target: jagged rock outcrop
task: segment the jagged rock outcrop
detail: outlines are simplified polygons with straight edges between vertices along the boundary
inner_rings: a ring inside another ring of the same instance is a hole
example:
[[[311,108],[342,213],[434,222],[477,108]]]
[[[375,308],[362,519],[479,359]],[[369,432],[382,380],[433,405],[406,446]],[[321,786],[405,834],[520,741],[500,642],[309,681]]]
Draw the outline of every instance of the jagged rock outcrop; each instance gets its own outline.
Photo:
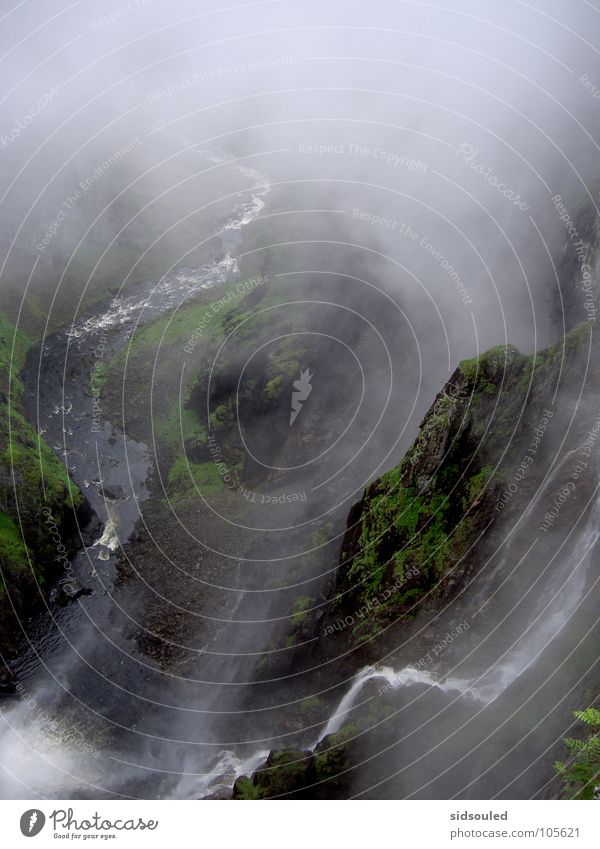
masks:
[[[416,440],[399,465],[369,485],[360,502],[352,508],[343,542],[335,592],[335,603],[325,626],[325,633],[344,627],[355,643],[376,636],[384,627],[416,613],[425,603],[432,604],[465,582],[466,575],[478,565],[478,544],[490,533],[506,505],[501,495],[524,454],[524,447],[534,439],[535,428],[544,430],[551,418],[566,415],[568,404],[553,408],[557,388],[563,400],[587,368],[589,376],[598,366],[588,357],[591,337],[589,324],[575,328],[562,341],[530,358],[511,346],[500,346],[475,359],[462,362],[439,393],[420,426]]]
[[[237,779],[233,789],[233,799],[263,799],[286,798],[309,799],[338,799],[347,798],[348,790],[347,771],[349,767],[351,740],[355,730],[353,726],[347,726],[335,734],[329,735],[319,742],[312,751],[276,750],[272,751],[263,765],[249,778],[244,776]]]

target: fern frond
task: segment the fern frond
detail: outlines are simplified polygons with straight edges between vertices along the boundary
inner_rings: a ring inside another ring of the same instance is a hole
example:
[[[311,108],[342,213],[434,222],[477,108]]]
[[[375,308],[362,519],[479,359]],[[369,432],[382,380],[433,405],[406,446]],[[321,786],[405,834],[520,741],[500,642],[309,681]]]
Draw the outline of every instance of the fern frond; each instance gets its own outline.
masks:
[[[573,716],[590,727],[600,730],[600,710],[590,707],[581,711],[577,710],[573,712]]]

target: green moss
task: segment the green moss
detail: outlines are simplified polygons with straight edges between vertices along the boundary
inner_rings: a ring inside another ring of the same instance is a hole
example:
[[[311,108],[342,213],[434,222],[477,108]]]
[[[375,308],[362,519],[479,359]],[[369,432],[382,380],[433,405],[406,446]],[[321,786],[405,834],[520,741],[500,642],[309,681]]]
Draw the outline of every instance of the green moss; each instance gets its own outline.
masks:
[[[479,472],[468,479],[465,487],[466,493],[466,502],[464,506],[467,508],[477,500],[492,477],[494,471],[491,465],[486,465]]]
[[[0,312],[0,389],[3,393],[8,394],[9,376],[12,380],[12,395],[13,403],[19,403],[23,393],[23,387],[20,374],[24,364],[26,355],[31,345],[30,340],[24,334],[13,327],[2,312]]]
[[[185,457],[178,457],[171,467],[168,476],[168,496],[176,500],[185,498],[202,496],[206,498],[217,496],[224,492],[224,486],[217,465],[212,462],[197,464],[188,462]]]
[[[268,401],[274,401],[278,399],[281,393],[284,382],[282,375],[277,375],[277,376],[268,381],[264,389],[264,394]]]
[[[0,562],[6,564],[10,564],[13,569],[24,570],[28,568],[27,550],[23,540],[21,532],[12,518],[7,513],[0,513]]]
[[[207,437],[206,429],[199,420],[195,411],[187,406],[184,399],[184,406],[174,405],[165,416],[158,417],[154,424],[154,430],[157,437],[163,445],[174,454],[181,452],[183,447],[188,440],[193,440],[200,446],[206,445]]]
[[[369,498],[369,511],[363,515],[358,553],[354,557],[349,574],[350,581],[361,581],[365,600],[369,600],[378,592],[384,576],[389,570],[389,562],[385,562],[387,551],[393,549],[391,560],[393,578],[403,580],[410,564],[416,564],[419,570],[440,574],[444,567],[448,542],[448,528],[446,518],[448,500],[443,496],[425,497],[416,495],[414,488],[401,486],[398,481],[398,475],[395,471],[382,477],[378,483],[378,490],[382,494]]]
[[[344,773],[350,765],[349,750],[349,745],[359,732],[355,724],[347,724],[334,734],[328,736],[315,748],[314,761],[315,780],[324,785],[317,790],[326,798],[333,796],[344,795]]]
[[[309,610],[315,601],[312,597],[305,596],[297,599],[294,604],[292,610],[292,624],[297,628],[306,622],[308,615],[307,611]]]
[[[0,649],[15,650],[16,633],[12,618],[12,608],[6,603],[6,588],[10,588],[11,600],[19,616],[30,615],[37,600],[36,583],[43,588],[50,581],[56,552],[43,523],[42,509],[48,507],[59,530],[64,530],[67,523],[72,524],[73,510],[80,507],[84,500],[79,490],[71,481],[65,466],[27,420],[23,408],[24,389],[21,374],[30,345],[29,339],[14,328],[0,311],[0,558],[4,581],[0,598]],[[64,543],[68,550],[73,531],[66,528]]]
[[[252,779],[244,776],[238,779],[235,784],[234,798],[238,800],[258,800],[262,798],[261,789],[259,786],[255,786]]]
[[[461,361],[459,367],[462,372],[474,387],[493,394],[497,391],[497,384],[489,380],[490,376],[501,375],[506,369],[512,369],[515,365],[524,366],[531,364],[532,358],[523,355],[512,345],[500,345],[487,351],[477,357]]]
[[[322,715],[324,708],[324,702],[319,696],[311,696],[304,699],[298,704],[298,709],[302,716],[304,718],[310,723],[315,721]]]
[[[367,487],[344,542],[336,601],[340,615],[357,613],[366,604],[369,614],[357,623],[352,633],[357,640],[376,635],[384,624],[415,613],[424,598],[435,601],[435,594],[454,584],[445,580],[451,569],[468,568],[471,546],[496,518],[494,506],[503,478],[494,471],[498,466],[509,467],[522,459],[523,446],[530,437],[528,429],[532,420],[538,420],[545,397],[553,398],[559,371],[565,381],[580,371],[589,343],[589,329],[586,325],[571,332],[559,343],[529,358],[510,345],[496,347],[478,357],[462,362],[424,419],[417,438],[399,465]]]
[[[49,504],[60,500],[72,500],[76,507],[82,502],[81,493],[72,483],[64,466],[25,418],[22,408],[22,402],[24,390],[21,375],[27,353],[31,345],[30,340],[11,325],[0,311],[0,397],[4,399],[0,403],[0,464],[4,467],[9,478],[11,469],[16,467],[24,486],[19,485],[19,496],[26,500],[32,497],[45,499]],[[11,498],[12,493],[6,493],[5,498]]]
[[[54,504],[80,505],[83,499],[77,487],[71,482],[64,465],[26,419],[22,410],[23,386],[20,375],[30,343],[24,335],[14,329],[0,312],[0,395],[5,396],[0,405],[0,465],[4,467],[6,479],[11,480],[13,468],[18,476],[18,496],[24,504],[34,500]],[[5,503],[14,499],[11,484],[6,491],[0,493]]]
[[[210,416],[210,429],[213,431],[218,431],[224,427],[232,426],[236,420],[236,406],[233,398],[229,398],[227,401],[219,405]]]
[[[102,367],[99,377],[103,387],[103,408],[115,420],[122,419],[124,402],[128,433],[141,441],[156,440],[158,464],[172,497],[194,497],[194,480],[198,479],[200,488],[213,496],[222,488],[214,469],[209,472],[205,462],[211,458],[208,434],[213,435],[223,457],[238,479],[242,477],[248,454],[242,443],[238,421],[255,421],[276,403],[291,380],[298,377],[303,354],[297,334],[307,310],[305,306],[289,308],[290,293],[295,293],[295,280],[278,280],[276,286],[264,285],[245,293],[238,283],[205,292],[173,314],[162,316],[138,329],[127,346]],[[268,340],[282,336],[279,340],[257,352],[257,340]],[[239,364],[245,360],[247,364],[238,392]],[[235,330],[231,343],[221,348],[224,339]],[[153,386],[152,407],[147,392],[148,385]],[[184,458],[191,460],[192,481]]]

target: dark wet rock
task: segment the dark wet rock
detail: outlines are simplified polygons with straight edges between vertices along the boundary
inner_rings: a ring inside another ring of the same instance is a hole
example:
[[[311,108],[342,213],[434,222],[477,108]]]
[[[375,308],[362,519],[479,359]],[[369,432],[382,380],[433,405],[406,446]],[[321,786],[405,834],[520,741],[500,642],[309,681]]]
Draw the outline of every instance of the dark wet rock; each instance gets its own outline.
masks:
[[[101,537],[104,529],[104,524],[92,508],[86,499],[83,504],[79,509],[77,514],[77,518],[79,526],[79,532],[73,541],[76,548],[90,547]]]
[[[517,468],[531,439],[532,423],[551,421],[544,413],[552,405],[557,377],[579,374],[589,346],[589,326],[579,326],[558,343],[532,357],[521,354],[513,345],[499,346],[474,359],[461,362],[435,400],[421,424],[417,437],[399,465],[369,484],[361,501],[351,509],[343,542],[334,595],[335,602],[323,623],[323,633],[353,645],[368,644],[373,657],[381,654],[380,634],[402,619],[413,619],[421,609],[438,607],[442,599],[456,592],[482,560],[479,545],[485,545],[492,537],[505,504],[498,506],[503,487],[501,478],[495,471],[500,463]],[[330,640],[332,651],[340,651],[339,641]],[[558,414],[554,414],[554,428],[559,430]]]
[[[265,762],[253,775],[251,779],[246,777],[238,778],[234,785],[233,792],[233,799],[265,799],[283,796],[303,796],[303,792],[311,781],[314,765],[313,754],[309,751],[304,751],[282,750],[284,751],[272,751]]]
[[[350,762],[351,740],[355,733],[354,726],[346,726],[335,734],[329,735],[319,742],[313,751],[288,750],[272,751],[263,765],[250,777],[243,776],[237,779],[234,785],[232,798],[238,800],[288,798],[307,799],[343,799],[349,796],[349,786],[346,778]]]
[[[51,595],[51,600],[60,605],[63,606],[82,597],[91,595],[94,590],[81,584],[77,580],[73,579],[65,583],[61,583],[58,587],[54,589]]]
[[[15,694],[17,689],[18,679],[8,666],[0,662],[0,696],[7,695],[11,695]]]
[[[105,485],[102,490],[104,497],[110,500],[120,500],[124,498],[126,494],[122,486],[118,485],[114,485],[108,486]]]
[[[210,795],[203,797],[204,800],[231,800],[233,797],[233,793],[232,789],[228,787],[222,786],[214,790]]]

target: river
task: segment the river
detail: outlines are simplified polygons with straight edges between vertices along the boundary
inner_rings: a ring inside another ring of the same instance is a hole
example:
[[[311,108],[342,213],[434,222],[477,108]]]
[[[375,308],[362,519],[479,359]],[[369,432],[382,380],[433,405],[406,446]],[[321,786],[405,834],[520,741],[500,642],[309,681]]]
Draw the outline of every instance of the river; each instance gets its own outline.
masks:
[[[101,537],[77,555],[72,567],[80,582],[94,592],[64,607],[54,605],[28,628],[31,644],[14,667],[20,681],[19,695],[0,704],[3,726],[0,736],[4,769],[0,777],[0,795],[5,798],[151,797],[197,798],[231,786],[237,775],[252,773],[273,746],[286,744],[285,724],[251,738],[247,744],[219,743],[219,732],[211,733],[210,716],[235,711],[235,697],[226,698],[226,687],[203,693],[189,708],[177,695],[181,682],[151,665],[131,639],[131,623],[118,591],[117,553],[131,537],[149,495],[152,455],[147,446],[126,436],[95,407],[90,377],[96,365],[125,347],[136,327],[174,309],[201,291],[234,279],[240,273],[234,257],[246,226],[261,215],[270,186],[258,172],[245,171],[256,184],[225,220],[219,251],[206,267],[179,269],[160,281],[150,281],[46,340],[42,350],[30,357],[25,377],[39,431],[61,457],[106,527]],[[600,496],[592,481],[566,509],[561,533],[540,532],[546,510],[589,423],[580,423],[558,452],[553,466],[504,542],[451,605],[434,614],[412,637],[411,661],[403,664],[401,651],[339,683],[332,674],[331,691],[314,694],[309,685],[305,695],[324,695],[332,709],[327,721],[305,732],[302,747],[311,747],[349,721],[359,718],[358,744],[362,761],[351,768],[353,795],[378,798],[475,798],[543,796],[551,792],[552,765],[573,708],[581,707],[594,679],[598,638],[595,567],[600,530]],[[249,593],[241,592],[229,616],[238,618],[239,629],[223,627],[215,647],[223,654],[241,644],[248,653],[263,651],[266,639],[255,624],[257,608]],[[226,660],[216,660],[214,668],[227,678]],[[388,711],[383,722],[380,697],[384,696]],[[596,482],[599,463],[588,471]],[[298,697],[300,684],[290,688]]]

